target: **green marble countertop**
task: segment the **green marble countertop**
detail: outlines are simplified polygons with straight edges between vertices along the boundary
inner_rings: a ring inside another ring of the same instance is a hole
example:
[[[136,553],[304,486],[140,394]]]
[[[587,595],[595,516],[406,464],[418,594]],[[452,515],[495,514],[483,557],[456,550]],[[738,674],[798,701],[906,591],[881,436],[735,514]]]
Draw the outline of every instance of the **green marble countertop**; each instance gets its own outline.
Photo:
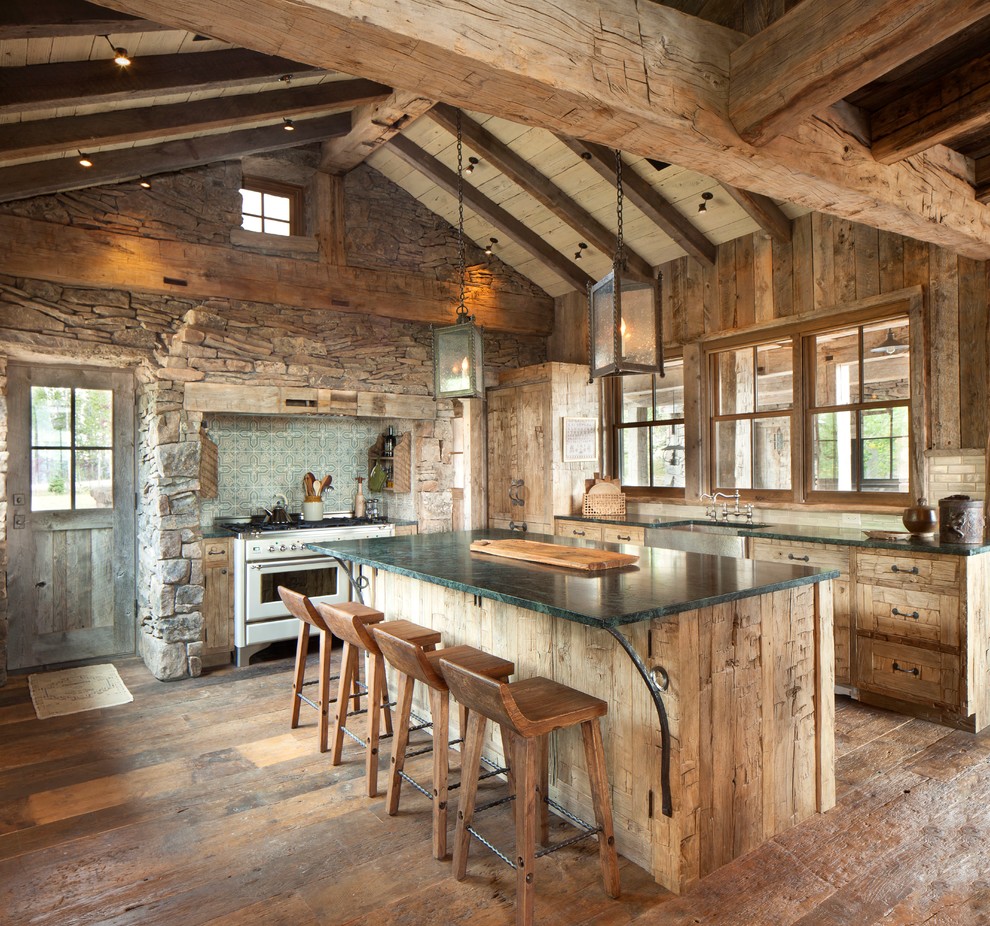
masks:
[[[941,543],[936,535],[928,539],[908,535],[901,539],[869,539],[862,529],[830,526],[797,525],[782,523],[772,523],[761,529],[748,528],[744,522],[716,522],[727,532],[746,537],[760,537],[799,542],[823,543],[902,551],[970,556],[990,552],[990,543],[974,544],[961,544]],[[556,515],[557,520],[566,520],[648,528],[653,527],[666,528],[689,524],[715,524],[704,519],[652,518],[631,516],[621,520],[617,519],[590,518],[577,515]]]
[[[470,552],[470,543],[477,539],[521,539],[519,534],[496,530],[487,530],[307,544],[308,548],[350,561],[596,627],[614,627],[838,577],[837,571],[704,555],[657,548],[620,544],[600,544],[544,535],[527,535],[525,539],[567,546],[607,548],[640,555],[637,565],[589,573]]]

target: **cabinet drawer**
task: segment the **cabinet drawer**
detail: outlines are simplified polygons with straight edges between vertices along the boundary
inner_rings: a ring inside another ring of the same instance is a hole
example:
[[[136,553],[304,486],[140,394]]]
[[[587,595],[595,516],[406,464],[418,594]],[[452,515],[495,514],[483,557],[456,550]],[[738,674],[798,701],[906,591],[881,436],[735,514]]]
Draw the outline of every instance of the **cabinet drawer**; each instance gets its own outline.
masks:
[[[792,565],[806,565],[819,568],[838,569],[843,578],[848,578],[850,570],[850,557],[848,548],[825,544],[804,544],[774,539],[753,538],[751,542],[751,559],[776,562]]]
[[[554,523],[556,536],[573,537],[578,539],[602,541],[603,537],[603,525],[593,523],[559,520]]]
[[[643,528],[611,525],[602,525],[602,538],[604,542],[615,543],[629,543],[643,545],[645,541],[645,534]]]
[[[230,543],[227,539],[222,540],[210,540],[204,541],[203,552],[203,564],[204,568],[209,568],[229,565],[230,551],[229,553]]]
[[[941,704],[954,708],[959,705],[959,656],[911,646],[860,637],[857,642],[859,675],[858,683],[861,688],[911,700]]]
[[[943,595],[914,588],[905,588],[860,584],[858,588],[859,628],[868,632],[906,638],[913,642],[958,647],[960,642],[959,611],[959,599],[953,595]]]
[[[890,552],[857,552],[857,574],[861,582],[878,582],[908,588],[957,590],[960,558],[955,556],[927,557],[909,553],[901,554]]]

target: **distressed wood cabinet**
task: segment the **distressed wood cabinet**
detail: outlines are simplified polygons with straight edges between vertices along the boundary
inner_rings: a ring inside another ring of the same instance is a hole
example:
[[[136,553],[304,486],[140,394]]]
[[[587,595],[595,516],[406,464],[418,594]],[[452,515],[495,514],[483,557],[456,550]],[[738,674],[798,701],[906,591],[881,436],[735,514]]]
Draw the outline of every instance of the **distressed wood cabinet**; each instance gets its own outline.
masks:
[[[229,664],[234,645],[233,589],[233,568],[231,552],[232,539],[222,538],[203,541],[204,594],[202,608],[204,624],[204,647],[202,655],[202,666]]]

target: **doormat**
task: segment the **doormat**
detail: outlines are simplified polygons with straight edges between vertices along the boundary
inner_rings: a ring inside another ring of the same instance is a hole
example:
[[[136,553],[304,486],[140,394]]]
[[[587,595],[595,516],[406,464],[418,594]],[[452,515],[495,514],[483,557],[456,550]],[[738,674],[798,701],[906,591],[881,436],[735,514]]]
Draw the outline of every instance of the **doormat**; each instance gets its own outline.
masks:
[[[132,702],[134,698],[121,679],[114,665],[104,664],[29,675],[29,686],[37,717],[41,719],[70,714]]]

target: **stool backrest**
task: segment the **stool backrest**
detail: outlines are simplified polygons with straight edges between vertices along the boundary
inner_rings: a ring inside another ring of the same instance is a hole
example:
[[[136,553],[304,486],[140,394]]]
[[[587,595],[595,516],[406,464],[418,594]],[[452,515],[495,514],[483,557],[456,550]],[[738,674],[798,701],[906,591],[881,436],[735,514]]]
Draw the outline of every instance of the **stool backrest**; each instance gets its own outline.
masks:
[[[437,690],[444,691],[447,687],[445,681],[426,658],[423,646],[389,633],[389,624],[394,622],[384,622],[370,630],[386,660],[400,672],[418,680]]]
[[[293,616],[312,625],[325,632],[330,632],[323,618],[316,609],[313,603],[307,596],[286,587],[278,586],[277,591],[282,601]]]
[[[377,654],[379,650],[376,642],[370,635],[367,624],[358,616],[343,609],[337,609],[331,604],[323,602],[316,602],[316,608],[332,634],[345,642],[364,649],[373,654]]]
[[[509,685],[477,672],[455,662],[444,660],[441,651],[440,668],[450,692],[454,699],[469,710],[474,711],[501,725],[506,725],[517,733],[523,733],[528,724],[517,708],[509,690]]]

